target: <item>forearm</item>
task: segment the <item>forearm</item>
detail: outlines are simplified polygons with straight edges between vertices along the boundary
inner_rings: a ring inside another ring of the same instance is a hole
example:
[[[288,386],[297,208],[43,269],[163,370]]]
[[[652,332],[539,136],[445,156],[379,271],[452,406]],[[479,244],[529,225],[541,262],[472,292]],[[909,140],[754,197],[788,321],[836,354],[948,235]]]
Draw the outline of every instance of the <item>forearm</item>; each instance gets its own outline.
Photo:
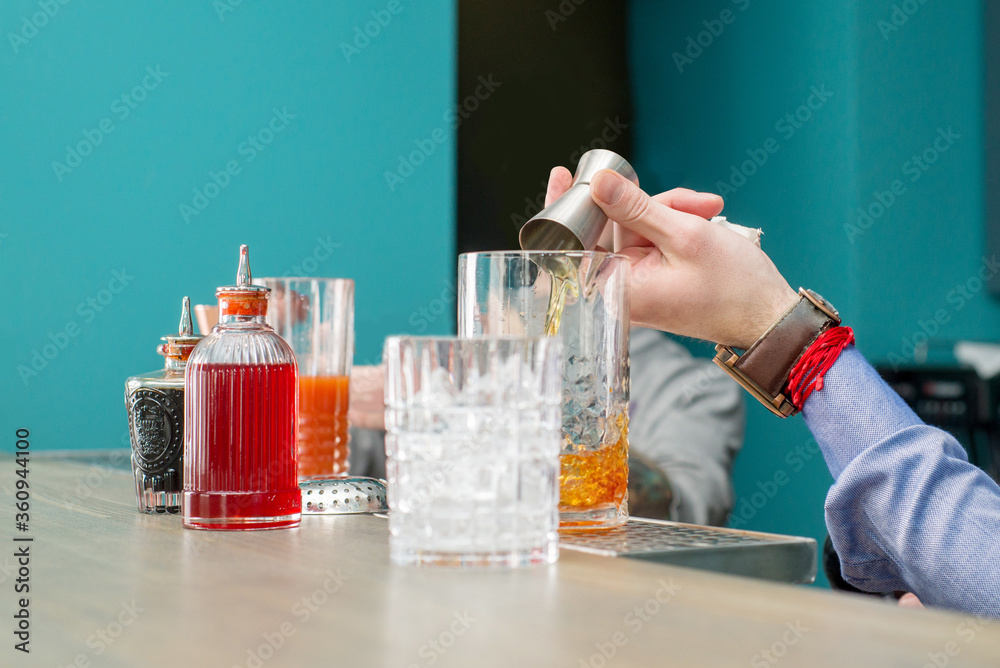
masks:
[[[910,590],[928,604],[1000,617],[1000,518],[1000,489],[985,473],[969,464],[961,446],[947,433],[922,423],[854,348],[847,348],[826,375],[823,389],[812,394],[802,411],[836,481],[826,500],[827,525],[842,562],[843,575],[853,584],[867,591]]]

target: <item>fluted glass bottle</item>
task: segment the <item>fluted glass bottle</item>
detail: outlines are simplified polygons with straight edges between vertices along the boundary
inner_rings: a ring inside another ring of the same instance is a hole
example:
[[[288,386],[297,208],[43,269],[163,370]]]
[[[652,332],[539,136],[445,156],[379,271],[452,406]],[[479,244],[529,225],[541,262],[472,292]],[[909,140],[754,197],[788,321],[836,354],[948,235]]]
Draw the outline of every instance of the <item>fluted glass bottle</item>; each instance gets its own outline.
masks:
[[[191,354],[186,371],[185,424],[185,475],[182,517],[187,528],[212,529],[263,529],[295,526],[300,522],[301,496],[297,480],[297,434],[298,371],[293,351],[265,322],[269,289],[252,285],[247,246],[242,249],[236,285],[218,288],[219,323]]]

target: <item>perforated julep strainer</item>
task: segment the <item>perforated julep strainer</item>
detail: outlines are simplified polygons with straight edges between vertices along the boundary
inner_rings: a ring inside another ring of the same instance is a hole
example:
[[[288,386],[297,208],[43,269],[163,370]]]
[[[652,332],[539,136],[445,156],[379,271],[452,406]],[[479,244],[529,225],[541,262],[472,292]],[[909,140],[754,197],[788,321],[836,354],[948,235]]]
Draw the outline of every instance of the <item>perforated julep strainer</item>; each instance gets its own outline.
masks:
[[[371,513],[382,513],[388,511],[386,487],[386,481],[368,477],[347,476],[343,477],[302,480],[299,484],[302,494],[302,515],[325,515]]]

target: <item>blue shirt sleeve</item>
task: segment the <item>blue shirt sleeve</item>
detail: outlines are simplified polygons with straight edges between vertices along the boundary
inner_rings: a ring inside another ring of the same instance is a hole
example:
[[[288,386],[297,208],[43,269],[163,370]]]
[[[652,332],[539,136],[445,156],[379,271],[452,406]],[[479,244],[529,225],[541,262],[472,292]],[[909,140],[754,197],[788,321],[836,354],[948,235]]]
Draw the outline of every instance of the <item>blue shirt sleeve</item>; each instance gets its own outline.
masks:
[[[886,384],[856,349],[848,346],[824,377],[824,389],[812,392],[802,411],[807,424],[817,441],[835,481],[825,501],[826,522],[846,580],[863,591],[912,591],[926,604],[992,617],[1000,617],[1000,486],[968,461],[964,449],[949,433],[924,424]]]

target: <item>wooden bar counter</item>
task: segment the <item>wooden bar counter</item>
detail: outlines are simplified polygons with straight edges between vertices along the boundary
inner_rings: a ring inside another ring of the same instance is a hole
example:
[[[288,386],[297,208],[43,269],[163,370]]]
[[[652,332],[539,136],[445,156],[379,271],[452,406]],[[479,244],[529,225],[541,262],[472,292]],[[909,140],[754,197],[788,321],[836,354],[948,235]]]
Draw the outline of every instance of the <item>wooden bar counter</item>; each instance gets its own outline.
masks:
[[[870,598],[715,574],[629,559],[611,559],[564,550],[557,565],[509,571],[451,570],[391,566],[388,559],[387,520],[374,516],[306,516],[298,529],[248,532],[204,532],[183,529],[179,517],[138,514],[132,477],[123,467],[126,455],[116,453],[117,467],[31,453],[30,462],[30,520],[27,532],[14,530],[14,459],[4,455],[2,491],[7,544],[0,559],[4,606],[4,666],[214,667],[503,666],[833,666],[1000,666],[1000,625],[940,611],[904,610]],[[15,650],[13,612],[21,595],[30,599],[30,655]],[[18,571],[15,549],[30,546],[30,594],[13,593]]]

